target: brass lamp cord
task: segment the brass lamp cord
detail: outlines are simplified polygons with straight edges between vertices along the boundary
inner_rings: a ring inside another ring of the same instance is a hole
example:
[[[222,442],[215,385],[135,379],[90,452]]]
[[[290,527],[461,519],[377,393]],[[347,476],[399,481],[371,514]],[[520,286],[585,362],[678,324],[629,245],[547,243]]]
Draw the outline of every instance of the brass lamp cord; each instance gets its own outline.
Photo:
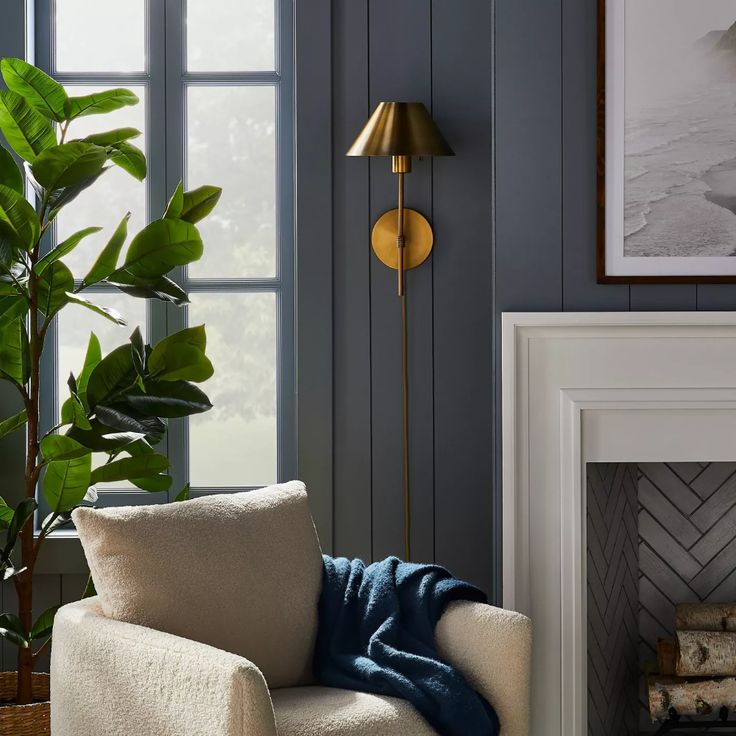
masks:
[[[407,325],[407,305],[406,296],[404,293],[401,297],[402,327],[402,367],[403,401],[403,451],[404,473],[404,534],[405,556],[406,562],[411,561],[411,530],[410,497],[409,456],[409,399],[408,366]]]
[[[398,292],[401,302],[402,330],[402,382],[403,404],[403,458],[404,486],[403,491],[404,537],[405,557],[406,561],[411,561],[411,527],[410,504],[409,449],[409,395],[408,372],[407,317],[407,305],[405,289],[405,245],[404,222],[404,170],[398,170],[398,212],[397,233],[398,265]]]

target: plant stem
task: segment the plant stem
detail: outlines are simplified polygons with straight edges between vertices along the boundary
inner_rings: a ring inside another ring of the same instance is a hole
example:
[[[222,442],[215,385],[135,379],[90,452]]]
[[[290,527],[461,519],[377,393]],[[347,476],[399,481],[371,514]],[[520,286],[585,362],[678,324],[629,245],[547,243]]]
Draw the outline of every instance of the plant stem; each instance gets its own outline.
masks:
[[[30,387],[26,404],[26,409],[28,418],[25,478],[26,482],[25,495],[29,498],[35,498],[40,469],[37,463],[39,455],[39,408],[40,386],[40,362],[43,345],[43,335],[39,333],[38,278],[32,269],[39,257],[40,243],[37,243],[30,255],[32,266],[29,275],[29,341],[30,363]],[[32,581],[38,550],[34,537],[34,519],[32,515],[20,532],[22,566],[28,568],[15,578],[19,609],[19,614],[25,633],[30,632],[33,624],[33,596]],[[31,646],[18,649],[18,684],[16,698],[16,703],[20,705],[33,703],[32,682],[32,674],[34,659]],[[43,221],[45,214],[45,205],[42,209],[41,220]]]
[[[52,637],[49,636],[32,656],[34,664],[51,643]]]

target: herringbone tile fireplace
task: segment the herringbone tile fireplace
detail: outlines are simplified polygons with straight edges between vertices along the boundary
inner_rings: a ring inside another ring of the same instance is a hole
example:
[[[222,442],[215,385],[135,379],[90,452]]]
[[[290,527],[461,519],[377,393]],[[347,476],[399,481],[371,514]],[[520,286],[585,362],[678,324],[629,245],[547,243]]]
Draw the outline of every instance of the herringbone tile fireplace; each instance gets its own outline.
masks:
[[[736,463],[666,463],[614,464],[592,463],[587,466],[588,674],[588,736],[632,736],[651,732],[644,688],[644,674],[656,665],[656,639],[672,636],[675,604],[685,602],[736,600]]]

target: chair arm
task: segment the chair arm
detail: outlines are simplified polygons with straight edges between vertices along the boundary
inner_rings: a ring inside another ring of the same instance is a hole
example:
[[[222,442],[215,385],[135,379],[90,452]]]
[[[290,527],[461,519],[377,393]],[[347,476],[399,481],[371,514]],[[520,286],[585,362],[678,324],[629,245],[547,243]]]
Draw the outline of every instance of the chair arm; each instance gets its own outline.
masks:
[[[51,664],[51,730],[54,736],[237,736],[277,736],[271,699],[263,676],[257,667],[246,659],[206,645],[143,627],[105,618],[97,598],[66,605],[56,614]]]
[[[521,614],[474,602],[459,601],[450,604],[437,625],[435,632],[436,645],[441,656],[461,671],[472,686],[494,706],[501,724],[501,736],[529,736],[531,654],[532,632],[530,620]]]

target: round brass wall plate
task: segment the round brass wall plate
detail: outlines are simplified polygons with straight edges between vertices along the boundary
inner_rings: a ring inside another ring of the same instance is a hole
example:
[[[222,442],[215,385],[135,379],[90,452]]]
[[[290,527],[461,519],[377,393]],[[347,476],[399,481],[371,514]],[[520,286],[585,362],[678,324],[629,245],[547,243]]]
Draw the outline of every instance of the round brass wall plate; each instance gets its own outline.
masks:
[[[412,269],[422,264],[430,254],[433,246],[433,234],[431,226],[425,217],[417,211],[406,208],[404,212],[405,250],[405,269]],[[392,269],[398,269],[397,231],[398,227],[398,210],[394,209],[384,213],[376,222],[372,232],[372,247],[379,260]]]

